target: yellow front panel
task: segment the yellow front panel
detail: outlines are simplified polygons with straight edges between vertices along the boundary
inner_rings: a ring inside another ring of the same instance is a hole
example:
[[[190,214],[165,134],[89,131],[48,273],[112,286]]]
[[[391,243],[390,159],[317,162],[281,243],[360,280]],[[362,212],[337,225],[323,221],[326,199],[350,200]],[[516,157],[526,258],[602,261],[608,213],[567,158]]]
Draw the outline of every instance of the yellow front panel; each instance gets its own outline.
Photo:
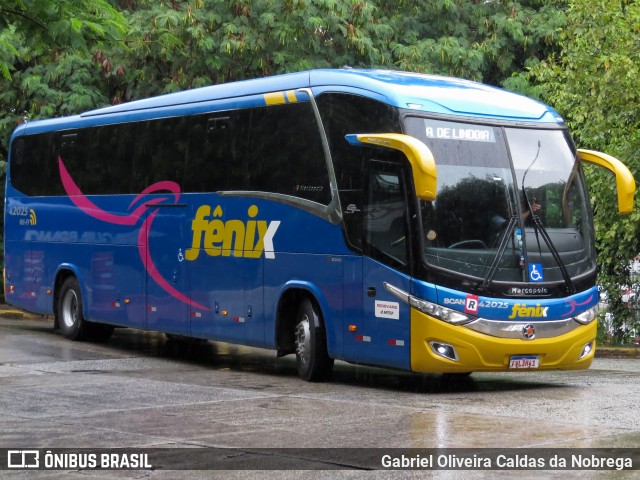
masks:
[[[589,367],[593,359],[597,326],[595,321],[588,325],[581,326],[566,334],[552,338],[528,340],[498,338],[477,332],[462,326],[455,326],[433,318],[412,308],[411,313],[411,369],[416,372],[449,373],[479,371],[509,371],[509,363],[511,355],[538,355],[540,359],[539,370],[564,369],[585,369]],[[437,341],[451,345],[456,349],[458,361],[450,360],[434,353],[429,345],[429,341]],[[594,341],[594,348],[591,353],[579,360],[585,344]]]

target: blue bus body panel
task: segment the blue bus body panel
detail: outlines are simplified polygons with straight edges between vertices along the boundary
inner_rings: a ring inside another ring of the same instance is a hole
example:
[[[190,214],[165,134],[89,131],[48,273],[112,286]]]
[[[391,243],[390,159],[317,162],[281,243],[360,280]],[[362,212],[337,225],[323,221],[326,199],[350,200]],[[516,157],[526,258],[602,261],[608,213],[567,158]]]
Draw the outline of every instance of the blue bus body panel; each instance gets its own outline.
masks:
[[[167,195],[151,194],[138,202],[146,207],[141,215],[132,207],[133,195],[87,197],[94,209],[84,209],[74,204],[69,197],[27,198],[12,190],[7,197],[7,209],[27,215],[7,215],[7,283],[15,288],[7,300],[23,309],[51,315],[54,308],[52,294],[56,275],[61,265],[67,265],[79,278],[86,301],[85,315],[91,320],[127,326],[270,347],[275,346],[275,318],[279,291],[286,282],[317,294],[328,325],[341,323],[343,312],[343,259],[353,254],[345,246],[340,225],[288,205],[272,201],[214,194],[184,194],[174,200]],[[336,351],[339,332],[331,333],[331,348]],[[220,238],[209,245],[205,242],[214,231]],[[268,242],[260,239],[266,232],[270,235]]]
[[[345,354],[348,360],[356,362],[410,370],[410,317],[410,308],[408,304],[401,302],[386,289],[384,284],[388,283],[405,291],[409,290],[411,281],[410,277],[368,257],[363,257],[363,271],[362,308],[360,318],[352,319],[349,325],[355,325],[356,330],[349,333],[349,337],[345,341]]]
[[[555,298],[551,299],[522,297],[518,298],[495,298],[478,296],[442,286],[438,286],[414,279],[411,292],[415,296],[448,308],[489,320],[516,321],[552,321],[569,319],[597,305],[599,297],[598,290],[595,286],[589,289],[564,298]],[[474,305],[474,310],[469,312],[468,305]]]

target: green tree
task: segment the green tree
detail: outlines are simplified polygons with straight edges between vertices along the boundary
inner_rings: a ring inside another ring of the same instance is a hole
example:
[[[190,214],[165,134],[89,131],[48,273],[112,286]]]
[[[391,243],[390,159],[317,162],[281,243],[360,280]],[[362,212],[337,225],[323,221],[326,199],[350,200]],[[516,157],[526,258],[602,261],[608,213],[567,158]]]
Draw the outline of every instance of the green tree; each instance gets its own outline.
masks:
[[[584,148],[604,151],[618,157],[630,168],[635,178],[639,178],[640,168],[640,48],[640,2],[636,0],[623,0],[615,2],[603,0],[581,0],[572,2],[567,12],[567,23],[560,40],[561,52],[534,66],[526,76],[537,93],[564,115],[579,145]],[[589,181],[592,204],[595,212],[598,258],[600,281],[608,291],[611,307],[615,317],[616,341],[626,340],[621,326],[632,321],[629,310],[621,301],[621,286],[630,285],[629,263],[640,251],[639,233],[640,210],[636,209],[631,215],[624,217],[617,215],[613,179],[597,167],[587,166],[585,170]]]
[[[0,0],[0,72],[4,78],[9,79],[12,71],[21,68],[16,62],[29,61],[30,57],[35,57],[53,49],[76,50],[87,52],[92,44],[110,37],[118,37],[124,33],[126,26],[121,15],[105,0]],[[24,50],[25,45],[29,47],[29,54]]]
[[[110,93],[111,98],[120,101],[216,83],[314,68],[351,66],[368,68],[379,67],[453,75],[497,84],[534,58],[544,57],[553,50],[557,33],[564,23],[561,0],[482,1],[474,0],[438,0],[434,1],[382,0],[231,0],[120,0],[115,3],[125,14],[131,27],[127,40],[128,50],[103,52],[112,64],[125,66],[125,77]]]

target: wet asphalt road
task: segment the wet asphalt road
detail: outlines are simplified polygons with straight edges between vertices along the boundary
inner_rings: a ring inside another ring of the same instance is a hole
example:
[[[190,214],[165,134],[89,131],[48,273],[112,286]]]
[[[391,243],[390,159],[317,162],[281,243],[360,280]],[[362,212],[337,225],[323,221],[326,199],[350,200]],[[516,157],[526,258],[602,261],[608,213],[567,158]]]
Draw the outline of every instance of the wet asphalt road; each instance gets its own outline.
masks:
[[[596,359],[590,371],[504,374],[476,373],[470,380],[452,384],[435,375],[416,375],[337,362],[332,380],[318,385],[298,380],[293,356],[276,360],[274,352],[211,342],[197,343],[169,340],[160,334],[121,329],[105,344],[70,342],[53,331],[51,319],[0,318],[0,448],[224,447],[237,448],[436,448],[640,448],[640,359]],[[163,478],[515,478],[567,477],[567,472],[480,472],[456,471],[417,472],[361,471],[270,472],[238,471],[72,471],[36,472],[0,472],[0,478]],[[640,472],[573,472],[587,478],[639,478]]]

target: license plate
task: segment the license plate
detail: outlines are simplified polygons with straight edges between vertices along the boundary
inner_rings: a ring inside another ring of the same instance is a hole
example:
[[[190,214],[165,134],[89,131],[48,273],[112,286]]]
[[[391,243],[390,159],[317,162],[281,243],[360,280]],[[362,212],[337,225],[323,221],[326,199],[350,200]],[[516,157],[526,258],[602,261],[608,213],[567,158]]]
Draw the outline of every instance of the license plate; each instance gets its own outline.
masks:
[[[539,356],[535,355],[535,356],[528,355],[530,356],[511,356],[510,360],[509,369],[532,369],[539,368]]]

